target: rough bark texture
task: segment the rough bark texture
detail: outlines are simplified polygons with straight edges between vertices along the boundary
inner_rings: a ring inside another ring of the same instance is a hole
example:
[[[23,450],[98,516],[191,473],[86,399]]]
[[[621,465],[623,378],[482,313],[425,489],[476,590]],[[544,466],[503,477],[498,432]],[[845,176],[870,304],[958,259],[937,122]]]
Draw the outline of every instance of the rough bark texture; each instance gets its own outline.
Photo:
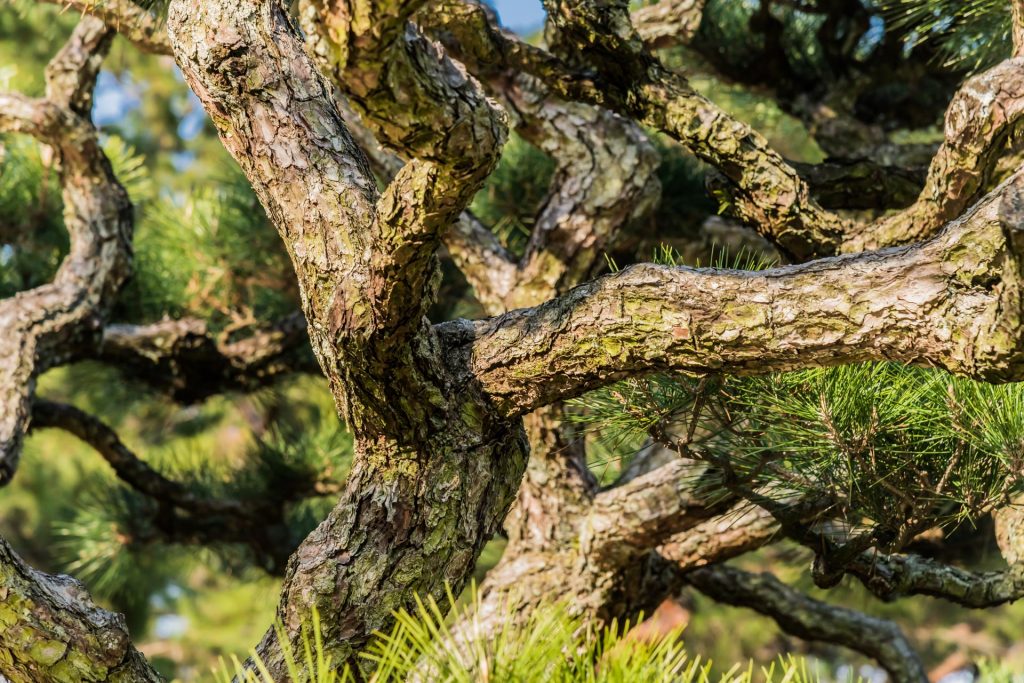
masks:
[[[564,296],[536,308],[514,311],[489,321],[448,323],[438,326],[449,345],[460,348],[473,377],[507,414],[521,413],[556,400],[576,396],[613,378],[658,368],[743,373],[790,369],[811,363],[828,365],[880,358],[945,367],[955,373],[1005,382],[1021,376],[1021,349],[1015,331],[1020,323],[1021,309],[1016,240],[1021,223],[1023,175],[1019,173],[960,219],[927,243],[759,272],[711,271],[640,264],[579,287]],[[971,254],[970,266],[965,268],[964,254]]]
[[[732,497],[703,498],[692,485],[692,463],[678,460],[632,473],[602,492],[587,471],[581,439],[565,425],[560,401],[624,377],[658,370],[753,373],[880,359],[935,366],[990,381],[1024,380],[1022,273],[1024,170],[985,195],[1024,102],[1019,55],[964,83],[947,111],[945,137],[917,193],[913,179],[872,165],[865,185],[901,212],[861,225],[823,207],[850,203],[848,177],[866,174],[857,163],[794,169],[757,133],[700,95],[648,51],[671,41],[686,42],[700,21],[701,0],[667,0],[631,14],[626,0],[548,0],[550,52],[503,32],[480,3],[459,0],[302,0],[300,34],[279,0],[173,0],[169,13],[170,36],[130,2],[76,3],[148,50],[172,54],[268,212],[294,263],[304,313],[235,343],[214,340],[197,320],[140,327],[107,325],[104,316],[129,269],[130,207],[101,153],[88,116],[92,83],[111,34],[97,18],[86,18],[49,70],[46,100],[0,94],[0,129],[33,134],[58,149],[72,250],[53,283],[0,303],[0,420],[0,481],[10,478],[30,413],[38,426],[62,427],[94,445],[128,484],[189,521],[189,543],[213,537],[210,522],[261,539],[251,521],[273,519],[273,510],[197,498],[144,464],[103,424],[69,406],[31,402],[35,375],[70,358],[95,357],[120,364],[183,401],[258,384],[303,362],[289,354],[308,338],[356,443],[353,470],[336,508],[289,558],[278,614],[294,647],[313,606],[322,613],[325,648],[337,663],[349,661],[375,630],[388,628],[394,610],[463,585],[483,545],[499,528],[518,490],[518,506],[506,522],[510,550],[483,587],[484,624],[511,591],[527,606],[559,596],[596,620],[635,614],[691,581],[727,601],[758,605],[794,634],[845,644],[878,659],[900,680],[920,680],[920,668],[893,627],[795,595],[776,580],[706,567],[773,541],[784,524]],[[657,193],[656,156],[637,122],[656,128],[685,145],[721,175],[717,195],[729,211],[773,241],[792,260],[922,242],[755,273],[639,265],[588,283],[625,225],[645,215]],[[127,680],[153,679],[116,618],[96,610],[76,586],[30,571],[0,541],[0,660],[24,680]],[[1000,514],[1000,543],[1010,569],[977,574],[911,555],[855,554],[842,567],[883,599],[925,593],[980,608],[1024,595],[1016,515]],[[515,260],[465,208],[500,156],[508,119],[558,166],[523,259]],[[443,239],[492,318],[431,325],[424,317],[437,289],[436,255]],[[827,93],[806,117],[882,147],[877,130],[826,112]],[[275,675],[282,676],[281,645],[269,631],[257,649]],[[287,553],[266,548],[278,570]],[[1020,3],[1013,4],[1018,52]]]
[[[305,53],[297,34],[276,2],[205,2],[198,10],[183,2],[172,3],[169,19],[176,56],[187,78],[252,183],[293,257],[313,346],[356,439],[356,458],[339,505],[296,551],[286,576],[278,614],[298,644],[299,626],[314,605],[337,617],[324,624],[325,645],[337,662],[347,661],[377,629],[386,628],[396,607],[413,607],[416,594],[443,597],[447,581],[457,589],[468,575],[481,548],[498,527],[512,501],[528,452],[520,421],[505,419],[474,383],[459,384],[438,336],[421,321],[425,303],[431,296],[435,247],[443,228],[459,214],[493,160],[491,156],[447,168],[441,161],[410,161],[379,199],[364,159],[346,131],[330,91]],[[404,31],[404,10],[390,17],[402,30],[378,22],[380,51],[423,49],[426,56],[441,57],[430,45]],[[471,85],[450,62],[427,62],[464,90],[449,120],[455,126]],[[257,649],[274,673],[282,672],[281,650],[271,630]],[[488,107],[485,119],[475,119],[499,144],[501,120]],[[477,139],[452,135],[445,143],[467,151]],[[435,148],[420,139],[415,151],[427,157]],[[362,94],[372,108],[378,93],[370,86]]]
[[[69,681],[95,683],[157,682],[161,680],[149,667],[132,645],[123,618],[95,606],[82,583],[66,576],[52,576],[30,569],[13,551],[6,542],[0,539],[0,672],[12,683],[44,683]]]
[[[811,599],[790,588],[770,574],[752,574],[730,567],[726,566],[696,570],[687,575],[688,582],[717,601],[749,608],[772,618],[787,632],[807,640],[839,644],[873,658],[882,665],[895,683],[922,683],[929,680],[920,660],[898,626],[891,621],[867,616],[857,612]]]
[[[130,272],[132,207],[102,151],[97,134],[90,121],[92,90],[99,67],[114,34],[99,20],[85,16],[69,41],[47,68],[47,98],[36,101],[17,94],[0,94],[0,130],[27,133],[54,147],[59,160],[65,225],[70,237],[70,250],[52,282],[0,302],[0,328],[5,331],[0,340],[0,486],[8,482],[16,470],[23,435],[28,421],[36,377],[48,368],[60,364],[72,348],[93,344],[110,301]]]

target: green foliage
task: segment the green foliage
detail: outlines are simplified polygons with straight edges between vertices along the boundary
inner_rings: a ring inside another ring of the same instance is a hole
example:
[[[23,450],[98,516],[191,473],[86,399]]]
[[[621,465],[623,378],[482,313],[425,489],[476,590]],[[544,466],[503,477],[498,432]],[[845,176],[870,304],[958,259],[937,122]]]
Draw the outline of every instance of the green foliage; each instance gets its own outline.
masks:
[[[396,624],[390,633],[381,633],[361,655],[373,670],[367,679],[373,683],[398,683],[409,680],[428,680],[443,683],[473,683],[484,680],[499,683],[708,683],[715,680],[725,683],[810,683],[820,680],[805,661],[790,657],[782,658],[757,671],[752,663],[734,666],[721,676],[713,676],[711,662],[687,654],[679,630],[655,641],[630,636],[630,623],[594,630],[562,604],[546,605],[532,611],[523,621],[512,617],[517,608],[513,601],[505,602],[506,615],[495,628],[481,626],[478,601],[462,608],[449,596],[452,606],[448,618],[434,600],[418,601],[415,612],[397,611]],[[286,646],[284,656],[290,683],[347,683],[355,679],[348,665],[334,669],[322,646],[320,617],[314,608],[310,624],[303,629],[303,652],[296,653]],[[226,683],[234,676],[248,683],[275,683],[264,664],[253,650],[254,671],[244,671],[239,658],[232,656],[230,666],[224,663],[214,673],[217,683]],[[468,623],[468,630],[456,634],[452,625],[457,622]]]
[[[1011,51],[1011,24],[1010,3],[1003,0],[881,0],[880,4],[894,27],[905,32],[908,48],[927,41],[936,44],[946,65],[964,67],[974,70],[983,68],[1009,56]]]
[[[971,520],[1006,502],[1011,494],[1021,488],[1020,473],[1024,464],[1024,385],[992,385],[954,377],[943,372],[888,363],[869,363],[831,368],[818,368],[746,378],[698,378],[675,375],[657,375],[627,380],[574,401],[578,418],[608,437],[635,440],[643,433],[685,445],[691,455],[719,465],[723,463],[753,486],[775,485],[785,496],[797,492],[828,497],[851,522],[874,525],[882,538],[898,546],[915,533],[935,525],[950,526]]]
[[[237,170],[232,170],[216,181],[194,189],[186,195],[162,196],[146,208],[139,223],[135,240],[137,274],[121,298],[124,315],[132,319],[151,320],[170,314],[175,316],[194,315],[210,321],[214,327],[238,326],[283,315],[297,307],[297,293],[290,265],[277,235],[245,180]]]
[[[555,164],[548,156],[513,133],[504,148],[500,162],[472,202],[470,209],[482,222],[496,234],[503,245],[517,256],[521,255],[531,231],[534,218],[546,196]]]
[[[303,650],[300,654],[293,651],[287,634],[280,623],[275,625],[279,641],[282,645],[282,652],[291,683],[348,683],[355,680],[347,665],[340,671],[332,666],[331,657],[325,653],[322,638],[321,623],[318,611],[314,606],[310,624],[304,624],[302,635]],[[245,670],[236,656],[231,656],[231,668],[222,660],[220,669],[213,672],[218,683],[229,683],[233,680],[245,683],[276,683],[266,666],[254,650],[251,654],[256,670]]]

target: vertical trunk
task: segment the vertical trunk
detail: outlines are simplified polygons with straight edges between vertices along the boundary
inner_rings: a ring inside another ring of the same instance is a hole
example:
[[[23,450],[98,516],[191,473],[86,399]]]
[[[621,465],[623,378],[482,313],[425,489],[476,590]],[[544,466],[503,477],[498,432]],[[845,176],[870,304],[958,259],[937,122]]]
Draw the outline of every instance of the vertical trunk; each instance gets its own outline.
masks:
[[[520,552],[557,550],[566,542],[577,537],[579,518],[587,511],[598,483],[587,467],[584,437],[566,421],[564,404],[553,404],[528,415],[525,421],[531,456],[515,504],[505,521],[505,529],[509,539],[506,555],[512,556]]]

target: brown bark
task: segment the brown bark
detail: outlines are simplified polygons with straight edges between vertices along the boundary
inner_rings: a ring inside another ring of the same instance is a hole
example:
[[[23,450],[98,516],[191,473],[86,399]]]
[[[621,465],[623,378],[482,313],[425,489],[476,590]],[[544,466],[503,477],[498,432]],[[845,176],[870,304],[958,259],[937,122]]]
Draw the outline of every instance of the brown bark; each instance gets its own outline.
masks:
[[[260,198],[292,257],[312,346],[357,444],[353,471],[337,506],[290,559],[278,611],[294,647],[313,606],[323,613],[325,647],[336,663],[349,661],[375,630],[389,627],[394,608],[413,608],[417,594],[444,599],[447,581],[458,591],[516,495],[528,451],[521,416],[628,375],[658,370],[752,373],[880,358],[940,366],[961,374],[999,381],[1023,378],[1020,227],[1024,222],[1024,176],[1019,172],[957,219],[984,187],[996,144],[1017,118],[1016,85],[999,67],[964,90],[959,108],[996,91],[1007,95],[974,121],[952,110],[946,146],[936,158],[923,201],[922,237],[946,226],[922,244],[755,273],[640,265],[579,287],[623,224],[642,214],[651,197],[654,157],[631,116],[676,137],[726,176],[737,212],[799,260],[842,251],[853,232],[850,224],[813,201],[808,185],[757,133],[723,112],[647,53],[620,0],[549,0],[561,47],[576,47],[600,76],[581,74],[558,58],[497,31],[479,5],[448,2],[427,15],[423,0],[307,0],[300,4],[305,43],[276,0],[174,0],[169,13],[170,43],[183,72]],[[517,589],[530,602],[563,594],[596,619],[625,615],[680,585],[683,568],[729,557],[773,539],[775,524],[755,513],[734,534],[721,528],[730,500],[701,498],[678,462],[596,493],[577,442],[555,407],[528,419],[536,453],[510,525],[513,551],[489,579],[484,593]],[[83,118],[99,52],[73,42],[51,71],[51,91],[45,102],[4,95],[0,123],[6,129],[36,134],[61,150],[73,252],[56,281],[74,294],[72,302],[35,290],[0,304],[0,321],[15,321],[15,347],[0,347],[0,385],[15,387],[0,415],[4,454],[15,453],[26,423],[33,376],[87,338],[94,349],[103,312],[127,271],[127,205]],[[463,209],[495,164],[505,137],[505,115],[464,68],[424,35],[435,32],[500,97],[528,137],[562,162],[523,262],[515,263]],[[876,560],[864,554],[844,567],[884,597],[917,591],[980,606],[1017,598],[1022,590],[1019,570],[979,575],[900,555]],[[193,330],[110,328],[114,349],[137,364],[182,372],[175,359],[193,354],[219,364],[232,353]],[[432,326],[423,318],[436,290],[436,251],[448,231],[451,249],[497,317]],[[63,426],[92,440],[135,488],[188,505],[183,492],[140,464],[111,433],[64,409]],[[374,156],[383,192],[345,123],[335,86],[378,140],[412,161]],[[16,599],[34,596],[48,609],[58,602],[11,555],[0,567],[17,570]],[[269,631],[257,651],[281,675],[281,645]],[[148,339],[192,339],[198,346],[150,354]],[[238,354],[274,366],[279,339]],[[109,34],[90,19],[77,38],[101,44]],[[68,616],[82,635],[91,632],[80,605]],[[93,657],[127,657],[119,641]],[[715,542],[696,558],[692,544],[713,537]],[[13,622],[34,624],[34,610],[22,610]],[[882,240],[904,241],[906,229]]]
[[[511,312],[488,321],[447,323],[437,327],[447,342],[457,349],[471,369],[467,377],[480,384],[507,414],[523,413],[556,400],[570,398],[616,378],[657,369],[742,373],[782,370],[814,364],[829,365],[879,358],[944,367],[952,372],[995,381],[1008,381],[1021,377],[1022,367],[1017,331],[1021,313],[1016,238],[1020,217],[1023,175],[1019,173],[932,240],[919,245],[757,272],[713,271],[640,264],[581,286],[543,306]],[[950,266],[966,253],[972,254],[971,270]]]
[[[161,680],[132,645],[123,618],[95,606],[82,583],[66,576],[51,576],[31,569],[18,557],[4,540],[0,539],[0,672],[11,683],[45,683],[61,681],[118,682],[122,681],[157,682]]]
[[[0,94],[0,129],[31,134],[54,148],[59,158],[65,224],[72,245],[53,282],[0,302],[0,363],[0,485],[8,482],[14,473],[29,414],[36,376],[68,356],[69,350],[95,343],[97,328],[130,269],[132,210],[127,195],[114,176],[89,117],[96,73],[114,34],[101,22],[86,16],[47,70],[47,98],[36,101],[17,94]]]
[[[898,626],[890,621],[868,616],[852,610],[827,604],[807,597],[789,587],[770,574],[752,574],[731,567],[724,566],[696,570],[687,574],[686,581],[717,601],[737,606],[747,607],[772,618],[788,633],[804,639],[838,644],[873,658],[886,670],[894,683],[922,683],[929,680],[920,659]]]
[[[437,160],[409,162],[379,199],[364,159],[345,129],[330,90],[303,51],[301,41],[277,2],[220,2],[172,4],[168,19],[178,62],[216,124],[226,147],[238,160],[282,236],[294,262],[313,345],[356,439],[356,459],[340,504],[296,551],[286,576],[278,613],[296,646],[312,605],[333,618],[324,623],[325,647],[337,663],[348,661],[376,629],[387,628],[397,607],[413,608],[416,594],[443,598],[448,581],[457,589],[469,574],[481,547],[499,526],[514,495],[527,456],[521,423],[502,417],[475,385],[456,383],[439,337],[421,319],[432,292],[433,254],[443,228],[459,214],[487,170],[503,136],[501,120],[456,68],[423,40],[404,32],[405,9],[382,13],[373,40],[363,42],[407,66],[406,76],[432,88],[435,79],[454,88],[452,109],[441,109],[436,120],[466,134],[466,117],[482,128],[468,137],[451,135],[438,146],[423,137],[415,141],[414,152]],[[380,107],[389,106],[388,84],[373,83],[373,74],[355,87],[369,122],[383,123]],[[283,672],[280,646],[271,630],[257,649],[274,673]],[[459,165],[477,143],[485,155]],[[420,86],[403,80],[406,95]],[[370,68],[371,55],[355,66]]]

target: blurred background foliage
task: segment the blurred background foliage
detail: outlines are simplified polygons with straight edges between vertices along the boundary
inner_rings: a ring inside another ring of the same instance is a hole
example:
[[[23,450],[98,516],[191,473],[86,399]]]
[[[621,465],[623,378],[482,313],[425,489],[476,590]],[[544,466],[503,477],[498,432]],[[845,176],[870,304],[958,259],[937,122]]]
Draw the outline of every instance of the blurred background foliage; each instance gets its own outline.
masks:
[[[118,37],[99,79],[94,115],[103,132],[105,148],[136,204],[136,273],[119,298],[113,320],[137,324],[190,315],[207,321],[214,332],[232,333],[295,310],[298,298],[286,253],[234,162],[229,158],[170,58],[144,55]],[[94,451],[65,433],[50,429],[29,436],[18,478],[0,493],[0,531],[35,568],[75,573],[103,601],[126,614],[143,651],[168,675],[186,682],[203,678],[220,655],[244,654],[272,620],[278,581],[256,566],[243,548],[164,545],[139,529],[143,501],[121,485]],[[40,381],[39,396],[76,405],[112,425],[128,445],[158,470],[205,491],[257,497],[279,476],[307,477],[326,470],[337,484],[342,483],[352,450],[322,377],[292,377],[257,393],[223,395],[196,405],[180,405],[104,365],[83,363],[50,371]],[[60,194],[49,151],[27,138],[0,138],[0,297],[49,281],[68,247],[62,224]],[[904,51],[925,50],[946,65],[952,83],[1007,53],[1005,3],[989,0],[863,0],[872,24],[857,48],[867,60],[889,32],[895,34]],[[976,613],[924,598],[884,606],[850,583],[827,593],[828,600],[898,620],[933,667],[965,653],[993,658],[1024,672],[1024,604]],[[714,660],[770,662],[781,653],[804,653],[835,667],[876,675],[847,653],[785,637],[767,618],[718,605],[695,593],[683,596],[687,649]],[[680,250],[684,262],[707,250],[701,226],[719,209],[705,192],[705,168],[670,140],[651,135],[661,155],[662,200],[652,219],[627,237],[612,256],[618,265],[649,258],[657,245],[701,242],[700,250]],[[552,161],[513,133],[497,169],[471,208],[514,254],[522,250],[552,174]],[[689,51],[672,49],[663,57],[689,75],[695,88],[762,132],[786,158],[814,164],[827,156],[804,127],[768,94],[723,76]],[[43,67],[77,22],[74,12],[20,0],[0,4],[0,87],[41,94]],[[734,70],[754,69],[764,46],[748,27],[760,4],[754,0],[710,0],[698,41],[717,46],[719,62]],[[817,38],[818,20],[795,2],[773,4],[773,19],[784,23],[784,55],[797,79],[826,81],[835,76]],[[591,419],[587,438],[592,467],[603,481],[611,481],[644,445],[644,429]],[[768,568],[818,598],[826,597],[807,578],[808,553],[783,543],[742,559],[749,569]],[[464,280],[446,260],[441,297],[431,314],[436,319],[482,314]],[[289,531],[299,540],[327,513],[334,496],[323,495],[289,507]],[[764,380],[743,390],[778,397],[777,410],[799,413],[795,389],[763,383],[825,381],[807,377]],[[935,141],[941,120],[935,117],[894,133],[909,141]],[[476,574],[478,581],[500,556],[504,541],[498,537],[485,549]],[[922,81],[916,95],[949,96],[941,83]],[[988,547],[976,550],[978,566],[997,566],[998,556]],[[661,387],[679,393],[678,378]],[[581,409],[593,411],[599,395]]]

